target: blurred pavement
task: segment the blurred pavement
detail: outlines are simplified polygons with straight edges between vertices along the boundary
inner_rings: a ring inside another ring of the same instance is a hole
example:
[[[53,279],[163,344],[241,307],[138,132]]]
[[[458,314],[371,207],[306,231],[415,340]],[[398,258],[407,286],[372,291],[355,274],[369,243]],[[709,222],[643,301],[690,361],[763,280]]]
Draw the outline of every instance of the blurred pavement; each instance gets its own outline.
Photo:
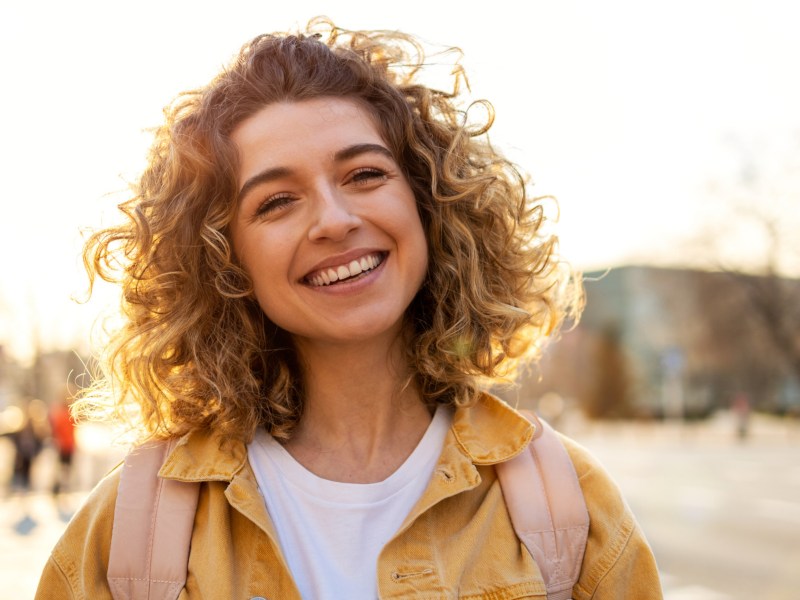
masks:
[[[796,600],[800,594],[800,422],[757,415],[751,420],[751,435],[743,441],[736,438],[736,420],[732,414],[720,413],[709,421],[697,424],[577,424],[563,423],[568,433],[594,452],[618,482],[654,550],[664,580],[665,596],[668,600]]]

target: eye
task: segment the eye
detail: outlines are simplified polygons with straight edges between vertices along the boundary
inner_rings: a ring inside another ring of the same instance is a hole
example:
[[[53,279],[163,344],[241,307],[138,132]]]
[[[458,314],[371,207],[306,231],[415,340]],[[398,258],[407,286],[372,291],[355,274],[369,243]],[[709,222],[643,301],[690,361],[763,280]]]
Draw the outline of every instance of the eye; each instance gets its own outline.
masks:
[[[363,185],[378,181],[382,181],[387,178],[387,174],[382,170],[371,167],[364,167],[356,170],[352,175],[350,179],[350,182],[356,185]]]
[[[268,197],[257,207],[254,217],[261,217],[288,207],[293,202],[294,198],[288,194],[283,193]]]

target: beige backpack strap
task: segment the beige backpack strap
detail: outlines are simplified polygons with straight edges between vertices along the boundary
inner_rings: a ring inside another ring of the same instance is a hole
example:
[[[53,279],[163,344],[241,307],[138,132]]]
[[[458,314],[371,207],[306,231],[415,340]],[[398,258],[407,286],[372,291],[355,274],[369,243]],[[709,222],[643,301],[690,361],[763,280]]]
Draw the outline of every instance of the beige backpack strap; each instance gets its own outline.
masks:
[[[199,484],[158,478],[158,471],[178,440],[170,440],[150,443],[135,448],[126,458],[121,473],[116,503],[107,576],[112,595],[115,600],[175,600],[185,585],[191,537],[199,492]]]
[[[524,452],[510,460],[495,466],[506,503],[516,534],[525,545],[540,568],[547,590],[547,600],[568,600],[579,575],[588,536],[589,516],[575,470],[566,450],[551,427],[532,414],[526,413],[526,417],[534,423],[536,430],[528,452]]]

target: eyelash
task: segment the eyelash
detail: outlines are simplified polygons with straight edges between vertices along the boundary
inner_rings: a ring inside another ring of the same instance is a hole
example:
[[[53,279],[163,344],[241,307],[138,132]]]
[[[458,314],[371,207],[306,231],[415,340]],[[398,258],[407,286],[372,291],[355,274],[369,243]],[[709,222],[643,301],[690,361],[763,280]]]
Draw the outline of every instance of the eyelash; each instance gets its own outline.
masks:
[[[364,167],[356,170],[349,180],[356,185],[363,185],[375,179],[380,179],[382,180],[387,178],[387,173],[380,169],[372,167]]]
[[[287,194],[278,194],[278,195],[266,198],[256,209],[255,216],[259,217],[274,211],[279,210],[289,205],[293,198],[293,197]]]

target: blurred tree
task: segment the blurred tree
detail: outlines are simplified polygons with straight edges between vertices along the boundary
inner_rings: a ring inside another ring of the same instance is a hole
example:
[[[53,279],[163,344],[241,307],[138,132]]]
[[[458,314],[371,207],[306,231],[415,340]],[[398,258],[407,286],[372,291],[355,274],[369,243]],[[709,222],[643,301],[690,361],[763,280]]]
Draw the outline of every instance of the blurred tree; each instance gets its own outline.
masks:
[[[731,335],[747,335],[748,344],[742,345],[741,357],[754,366],[761,364],[761,369],[750,369],[749,384],[777,388],[783,384],[773,379],[789,379],[800,383],[800,282],[793,278],[800,275],[800,198],[800,131],[782,140],[771,140],[766,145],[732,138],[730,145],[738,159],[733,173],[710,184],[708,190],[711,198],[721,204],[713,228],[703,232],[701,245],[708,258],[708,266],[727,275],[729,292],[725,298],[706,296],[712,304],[716,320],[724,319]],[[764,368],[765,358],[772,362],[771,368]],[[765,376],[774,380],[765,382]]]
[[[589,378],[590,384],[586,392],[584,403],[584,410],[589,417],[596,418],[617,418],[630,415],[630,397],[631,383],[628,362],[620,338],[620,333],[615,327],[609,326],[597,335],[593,348],[594,359],[591,363],[594,371]]]

